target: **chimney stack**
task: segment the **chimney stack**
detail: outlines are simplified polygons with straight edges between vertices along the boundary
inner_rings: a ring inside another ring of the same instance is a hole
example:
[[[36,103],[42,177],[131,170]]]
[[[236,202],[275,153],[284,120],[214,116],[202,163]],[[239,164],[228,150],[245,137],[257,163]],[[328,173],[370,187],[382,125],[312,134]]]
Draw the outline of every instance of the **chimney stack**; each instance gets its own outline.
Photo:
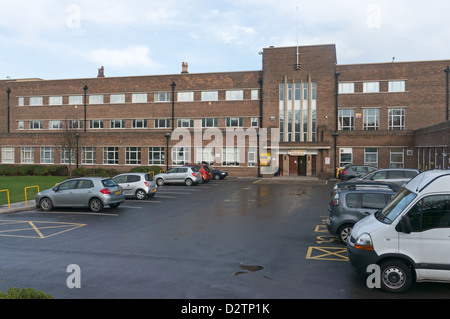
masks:
[[[104,68],[102,65],[102,67],[98,69],[98,78],[105,77],[104,72]]]
[[[189,73],[188,70],[188,63],[186,62],[182,62],[182,72],[180,73]]]

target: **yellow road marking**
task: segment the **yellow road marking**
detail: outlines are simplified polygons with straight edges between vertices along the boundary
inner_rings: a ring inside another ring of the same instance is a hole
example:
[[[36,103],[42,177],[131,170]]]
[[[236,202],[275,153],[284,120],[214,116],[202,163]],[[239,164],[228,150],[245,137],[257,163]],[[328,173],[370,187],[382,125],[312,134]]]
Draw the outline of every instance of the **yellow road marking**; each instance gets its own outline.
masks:
[[[348,261],[348,258],[346,252],[346,248],[331,247],[327,247],[309,246],[307,254],[305,259],[327,260],[344,261]]]
[[[55,222],[39,221],[18,221],[0,220],[0,236],[9,237],[36,238],[42,239],[47,238],[61,234],[68,231],[76,229],[87,225],[86,224],[70,223]],[[28,232],[28,234],[31,230],[33,234],[37,234],[37,236],[29,235],[25,235],[22,233]],[[14,225],[21,226],[25,226],[17,229]]]

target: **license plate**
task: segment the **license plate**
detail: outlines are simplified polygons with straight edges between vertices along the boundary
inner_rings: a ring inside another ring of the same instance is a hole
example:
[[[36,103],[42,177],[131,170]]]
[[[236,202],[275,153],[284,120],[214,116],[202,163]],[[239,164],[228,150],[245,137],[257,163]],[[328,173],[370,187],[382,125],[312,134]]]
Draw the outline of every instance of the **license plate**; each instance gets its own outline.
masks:
[[[117,191],[115,191],[115,195],[118,195],[122,192],[119,190]]]

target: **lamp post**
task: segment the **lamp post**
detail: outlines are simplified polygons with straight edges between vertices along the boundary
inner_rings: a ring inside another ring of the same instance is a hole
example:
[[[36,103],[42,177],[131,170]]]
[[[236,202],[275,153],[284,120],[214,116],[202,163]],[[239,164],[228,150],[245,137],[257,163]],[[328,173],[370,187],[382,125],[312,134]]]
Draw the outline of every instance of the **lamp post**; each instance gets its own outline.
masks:
[[[83,88],[84,92],[84,131],[86,132],[87,121],[86,116],[86,93],[88,89],[88,87],[86,84]]]
[[[165,157],[166,165],[166,172],[168,171],[169,165],[169,139],[171,135],[170,133],[166,133],[165,138],[166,136],[166,153],[165,155],[166,159]]]
[[[449,80],[450,66],[446,66],[448,67],[443,71],[446,72],[446,119],[448,122],[449,118]]]
[[[176,83],[173,81],[171,85],[172,89],[172,131],[174,131],[174,109],[175,91]]]

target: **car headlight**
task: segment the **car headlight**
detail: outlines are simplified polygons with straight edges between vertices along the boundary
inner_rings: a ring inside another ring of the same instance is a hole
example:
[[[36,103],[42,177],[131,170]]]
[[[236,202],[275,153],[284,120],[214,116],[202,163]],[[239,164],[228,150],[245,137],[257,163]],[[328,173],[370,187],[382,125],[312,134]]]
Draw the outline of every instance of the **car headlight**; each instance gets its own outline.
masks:
[[[358,237],[354,245],[354,248],[364,250],[373,250],[373,243],[371,237],[368,233],[364,233]]]

